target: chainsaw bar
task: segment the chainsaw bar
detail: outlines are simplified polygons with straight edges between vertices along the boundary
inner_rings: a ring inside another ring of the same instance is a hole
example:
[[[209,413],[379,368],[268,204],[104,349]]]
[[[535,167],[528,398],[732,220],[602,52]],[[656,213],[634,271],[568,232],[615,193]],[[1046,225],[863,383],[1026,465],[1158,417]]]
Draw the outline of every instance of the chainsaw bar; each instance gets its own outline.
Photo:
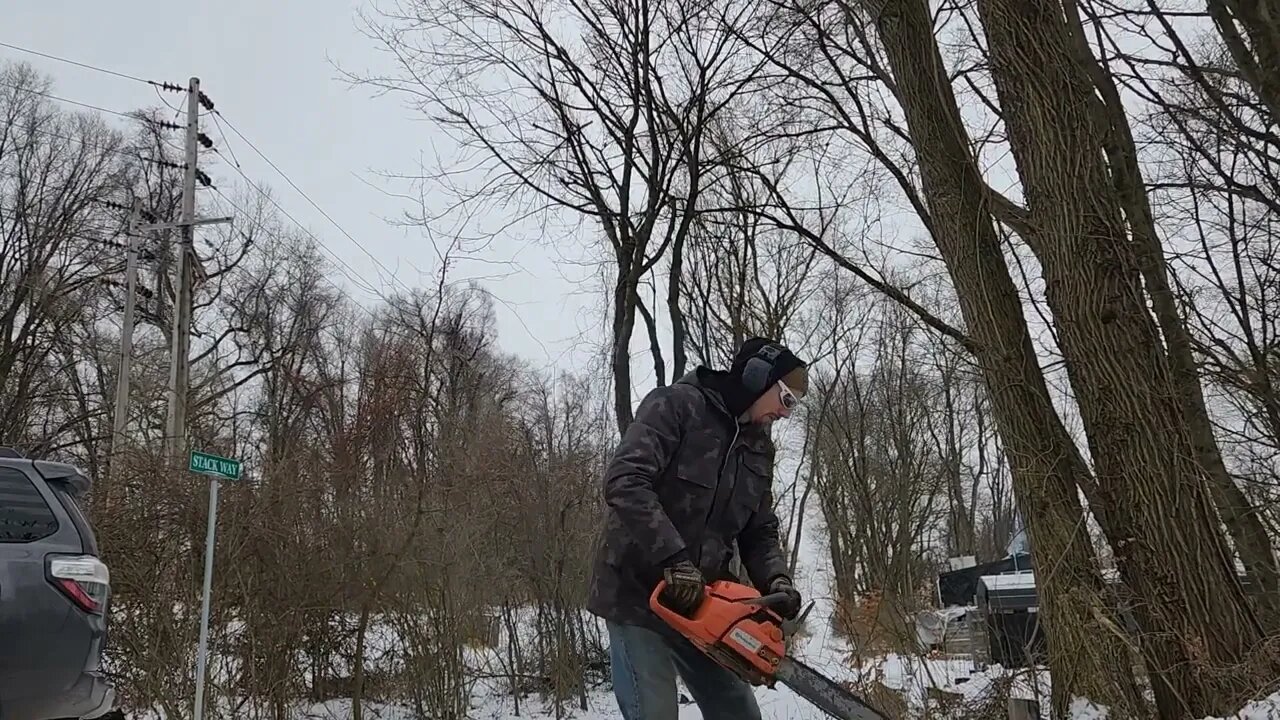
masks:
[[[841,720],[886,720],[884,716],[855,695],[828,678],[793,658],[788,657],[781,660],[776,672],[776,679],[786,685],[832,717]]]

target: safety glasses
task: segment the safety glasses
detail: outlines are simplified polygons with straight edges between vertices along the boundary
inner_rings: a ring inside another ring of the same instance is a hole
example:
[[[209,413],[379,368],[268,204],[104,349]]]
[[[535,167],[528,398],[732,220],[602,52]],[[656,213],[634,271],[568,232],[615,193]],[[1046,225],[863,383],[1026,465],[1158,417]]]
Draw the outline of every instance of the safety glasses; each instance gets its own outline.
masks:
[[[778,381],[780,401],[785,409],[792,410],[799,404],[800,399],[784,382]]]

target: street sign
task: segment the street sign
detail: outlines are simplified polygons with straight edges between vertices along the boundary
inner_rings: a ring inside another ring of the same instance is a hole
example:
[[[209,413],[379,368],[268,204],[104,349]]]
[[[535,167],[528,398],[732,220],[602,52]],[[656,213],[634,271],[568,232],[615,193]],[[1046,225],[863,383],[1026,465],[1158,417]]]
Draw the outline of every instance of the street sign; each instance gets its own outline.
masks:
[[[241,462],[236,460],[196,451],[191,451],[189,459],[189,470],[195,472],[230,480],[239,480],[241,475]]]
[[[209,476],[209,502],[199,639],[197,652],[195,718],[201,720],[203,711],[204,681],[207,667],[209,624],[218,502],[219,479],[238,480],[241,476],[241,461],[197,451],[190,451],[188,470]]]

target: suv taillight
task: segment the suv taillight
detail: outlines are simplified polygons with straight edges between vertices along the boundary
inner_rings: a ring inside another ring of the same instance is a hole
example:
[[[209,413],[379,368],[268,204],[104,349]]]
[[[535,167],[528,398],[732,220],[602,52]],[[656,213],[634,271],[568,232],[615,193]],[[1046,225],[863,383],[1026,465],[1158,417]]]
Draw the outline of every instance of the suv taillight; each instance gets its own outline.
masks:
[[[52,556],[48,562],[48,573],[50,581],[78,607],[88,613],[99,614],[103,613],[110,586],[109,569],[98,558],[91,556]]]

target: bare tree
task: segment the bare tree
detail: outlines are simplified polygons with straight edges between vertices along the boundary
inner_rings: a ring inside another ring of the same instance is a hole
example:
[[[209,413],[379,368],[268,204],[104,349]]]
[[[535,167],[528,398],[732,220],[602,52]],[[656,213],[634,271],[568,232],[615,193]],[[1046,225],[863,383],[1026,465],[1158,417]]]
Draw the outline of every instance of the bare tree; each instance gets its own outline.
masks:
[[[729,361],[737,347],[749,336],[756,335],[784,340],[789,333],[798,338],[808,335],[803,312],[817,299],[823,271],[819,266],[817,249],[772,225],[753,210],[765,203],[769,192],[747,174],[734,173],[704,194],[707,206],[697,217],[691,230],[682,293],[691,300],[687,311],[688,343],[704,365],[721,366]],[[804,352],[811,356],[816,348],[804,347]],[[722,138],[716,142],[727,146],[729,138]]]
[[[873,305],[857,341],[838,347],[839,360],[828,376],[819,378],[814,392],[828,400],[815,416],[818,451],[818,492],[832,533],[831,544],[842,598],[849,600],[874,589],[883,595],[899,626],[914,608],[922,579],[928,577],[927,555],[940,538],[930,534],[944,524],[942,503],[946,493],[945,460],[936,451],[931,433],[943,418],[934,378],[920,372],[916,326],[899,307]]]
[[[1144,1],[1119,8],[1110,3],[1082,4],[1081,11],[1089,20],[1084,30],[1097,36],[1098,52],[1105,62],[1095,62],[1082,37],[1077,36],[1078,54],[1091,71],[1102,98],[1097,111],[1110,131],[1107,150],[1112,176],[1123,199],[1128,223],[1140,245],[1143,275],[1166,341],[1175,384],[1186,414],[1198,460],[1206,470],[1216,505],[1250,581],[1261,591],[1254,595],[1266,625],[1280,623],[1280,608],[1276,604],[1280,567],[1256,506],[1225,465],[1200,384],[1195,353],[1212,358],[1219,354],[1211,337],[1237,334],[1232,325],[1250,325],[1249,304],[1226,303],[1233,318],[1225,323],[1205,320],[1220,306],[1207,295],[1191,302],[1187,290],[1192,286],[1214,285],[1225,298],[1239,293],[1227,255],[1216,250],[1234,242],[1221,242],[1253,224],[1221,223],[1223,209],[1251,207],[1251,212],[1273,213],[1279,186],[1271,158],[1278,141],[1268,130],[1270,111],[1254,94],[1249,83],[1233,70],[1229,56],[1217,43],[1189,41],[1172,11]],[[1117,84],[1140,97],[1147,108],[1135,132],[1123,112]],[[1174,260],[1172,281],[1181,284],[1183,306],[1201,335],[1195,339],[1185,326],[1166,272],[1166,255]],[[1131,37],[1171,48],[1158,57],[1123,47]],[[1146,153],[1154,182],[1147,181],[1139,162],[1137,132],[1143,145],[1161,150]]]
[[[0,438],[40,454],[63,450],[72,431],[81,449],[94,446],[103,435],[103,406],[86,402],[84,383],[96,381],[81,374],[81,344],[99,352],[96,372],[107,363],[109,338],[98,336],[96,324],[113,304],[103,282],[118,268],[122,219],[100,203],[121,198],[127,165],[120,154],[124,140],[95,116],[62,112],[42,96],[51,84],[24,65],[0,66],[0,258],[0,418]]]
[[[1096,617],[1111,616],[1077,492],[1097,498],[1097,484],[1053,405],[991,215],[1009,201],[989,191],[979,171],[933,31],[926,3],[916,1],[881,3],[865,12],[860,5],[836,4],[815,7],[784,2],[774,3],[757,27],[749,27],[752,47],[769,59],[795,90],[780,93],[787,107],[807,110],[822,133],[846,138],[863,149],[903,194],[940,253],[955,289],[966,330],[957,329],[895,286],[873,276],[830,246],[826,225],[805,219],[796,202],[776,192],[770,214],[811,241],[867,283],[913,311],[927,325],[976,355],[1010,464],[1018,506],[1038,508],[1027,527],[1036,552],[1056,569],[1038,577],[1051,663],[1061,679],[1054,685],[1054,706],[1064,712],[1072,693],[1102,698],[1118,712],[1140,713],[1141,703],[1130,676],[1120,640],[1083,631]],[[919,188],[901,157],[905,153],[919,164]],[[886,93],[900,105],[906,121],[904,129]],[[826,219],[829,201],[807,213]],[[879,33],[884,53],[869,39],[872,27]],[[1109,511],[1105,503],[1090,504],[1096,515]],[[815,143],[824,156],[830,141]]]
[[[401,75],[361,79],[384,90],[406,94],[416,108],[432,117],[493,172],[476,188],[453,187],[462,206],[526,198],[530,215],[569,212],[597,223],[612,252],[615,277],[610,315],[615,414],[620,431],[632,418],[630,346],[643,279],[668,257],[666,307],[673,331],[671,378],[685,373],[685,328],[680,292],[685,244],[704,189],[717,182],[717,159],[707,151],[707,130],[757,68],[742,61],[732,36],[717,29],[719,16],[743,12],[736,3],[625,2],[525,3],[508,0],[408,0],[380,12],[367,28],[396,57]],[[456,181],[454,172],[429,177],[438,186]],[[656,360],[662,347],[650,344]]]
[[[1102,158],[1107,132],[1091,114],[1094,88],[1072,38],[1074,25],[1053,2],[980,1],[977,6],[991,51],[991,66],[1022,183],[1030,201],[1028,230],[1021,235],[1037,255],[1044,273],[1049,304],[1061,333],[1062,347],[1100,477],[1099,487],[1119,568],[1136,601],[1135,612],[1144,631],[1140,638],[1162,716],[1227,712],[1232,701],[1260,677],[1195,673],[1197,664],[1226,669],[1247,661],[1265,676],[1275,671],[1277,658],[1250,659],[1263,634],[1235,576],[1202,470],[1195,460],[1186,413],[1176,401],[1169,363],[1143,295],[1136,252],[1127,239],[1123,205]]]

